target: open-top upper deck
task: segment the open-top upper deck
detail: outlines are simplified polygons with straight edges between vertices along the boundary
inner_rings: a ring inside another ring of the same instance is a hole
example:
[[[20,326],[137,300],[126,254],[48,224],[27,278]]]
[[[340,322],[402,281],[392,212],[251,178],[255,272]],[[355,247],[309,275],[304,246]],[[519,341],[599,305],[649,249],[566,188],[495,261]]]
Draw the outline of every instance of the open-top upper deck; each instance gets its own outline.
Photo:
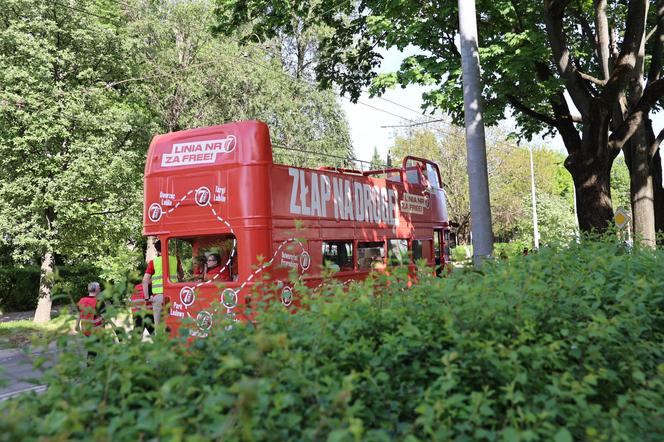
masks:
[[[302,220],[304,228],[358,229],[371,229],[409,232],[418,224],[439,228],[448,225],[447,207],[437,165],[426,160],[408,157],[401,168],[365,172],[327,168],[309,169],[273,164],[268,127],[260,121],[246,121],[161,135],[154,138],[149,151],[145,171],[144,232],[147,236],[173,233],[210,234],[235,228],[255,229],[259,228],[292,229],[295,220]]]

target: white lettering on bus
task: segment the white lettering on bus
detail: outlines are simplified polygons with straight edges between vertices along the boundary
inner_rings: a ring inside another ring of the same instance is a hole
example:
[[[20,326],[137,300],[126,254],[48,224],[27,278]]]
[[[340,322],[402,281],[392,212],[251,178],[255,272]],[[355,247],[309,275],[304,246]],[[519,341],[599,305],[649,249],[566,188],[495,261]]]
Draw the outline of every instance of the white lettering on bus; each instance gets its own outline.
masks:
[[[315,173],[311,173],[311,216],[321,216],[321,204],[319,188],[318,183],[319,183],[318,179],[318,175]]]
[[[237,141],[235,135],[230,135],[225,138],[201,141],[194,141],[173,144],[171,152],[165,152],[162,157],[161,167],[166,167],[203,164],[210,164],[215,162],[218,154],[230,153],[235,149]]]
[[[293,214],[301,214],[301,209],[296,203],[296,199],[298,191],[299,175],[299,171],[293,168],[289,168],[289,175],[293,177],[293,182],[290,203],[290,212]]]
[[[344,213],[343,206],[343,181],[338,178],[333,178],[334,203],[334,207],[335,219],[340,220],[338,219],[346,220]]]
[[[308,188],[305,181],[305,174],[304,170],[300,170],[300,195],[301,215],[311,215],[310,207],[306,206],[307,198]]]
[[[326,218],[327,214],[327,203],[331,197],[331,188],[330,181],[329,177],[325,175],[320,175],[320,181],[321,185],[320,186],[322,194],[321,195],[321,207],[322,211],[321,215]]]
[[[371,194],[371,187],[367,184],[363,184],[363,195],[365,211],[365,220],[368,222],[374,222],[372,205]]]
[[[363,188],[362,183],[356,182],[354,184],[355,213],[355,219],[358,221],[365,221],[364,206],[364,199],[362,197]]]
[[[334,207],[334,219],[339,220],[360,221],[372,223],[383,223],[394,227],[399,224],[399,207],[397,190],[376,185],[374,186],[351,180],[330,176],[289,167],[289,175],[293,178],[290,201],[290,213],[296,215],[307,215],[321,217],[327,217],[327,204],[331,201]]]
[[[351,188],[349,180],[344,180],[344,202],[345,200],[344,209],[344,213],[346,218],[350,220],[354,220]]]

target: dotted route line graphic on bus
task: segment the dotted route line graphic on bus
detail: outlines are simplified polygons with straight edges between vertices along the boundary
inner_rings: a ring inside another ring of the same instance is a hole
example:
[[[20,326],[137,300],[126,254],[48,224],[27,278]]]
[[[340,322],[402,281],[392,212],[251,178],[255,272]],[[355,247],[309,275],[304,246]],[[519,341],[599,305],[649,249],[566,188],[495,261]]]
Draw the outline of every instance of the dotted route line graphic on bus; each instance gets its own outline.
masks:
[[[294,243],[300,247],[300,254],[290,254],[282,253],[282,264],[284,264],[284,256],[288,258],[285,264],[298,269],[299,276],[298,280],[302,279],[303,273],[307,271],[311,262],[310,256],[300,241],[295,238],[289,238],[281,243],[270,260],[258,267],[240,286],[237,290],[227,288],[221,291],[220,302],[226,309],[226,315],[233,321],[237,321],[234,309],[238,304],[238,293],[251,281],[263,271],[274,264],[275,260],[287,245]],[[235,237],[235,233],[231,224],[220,215],[212,205],[212,194],[207,187],[201,186],[196,189],[189,190],[170,210],[164,211],[160,203],[152,203],[148,211],[148,217],[153,222],[159,222],[164,214],[170,214],[180,207],[185,200],[193,194],[195,203],[201,207],[208,207],[214,217],[228,228],[231,234]],[[175,307],[171,307],[171,315],[183,317],[186,313],[188,318],[194,319],[189,311],[189,307],[193,305],[196,299],[196,290],[202,286],[214,283],[222,272],[229,267],[236,254],[237,241],[234,237],[230,256],[220,271],[213,277],[192,286],[185,286],[180,291],[180,296],[179,312],[174,312]],[[196,335],[204,337],[211,328],[214,314],[202,309],[195,319],[200,331]],[[282,287],[281,298],[282,304],[287,307],[293,303],[292,288],[286,285],[281,280],[277,283]],[[215,196],[215,201],[226,202],[224,192],[218,192]]]

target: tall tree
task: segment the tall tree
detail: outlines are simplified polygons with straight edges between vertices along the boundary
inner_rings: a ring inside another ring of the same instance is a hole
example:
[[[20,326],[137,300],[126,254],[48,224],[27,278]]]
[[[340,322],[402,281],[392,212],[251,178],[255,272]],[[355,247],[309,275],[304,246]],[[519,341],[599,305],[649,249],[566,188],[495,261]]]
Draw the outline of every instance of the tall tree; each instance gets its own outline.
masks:
[[[664,81],[660,79],[664,26],[662,0],[657,1],[658,8],[648,8],[655,0],[606,1],[544,0],[540,3],[527,0],[477,0],[480,57],[483,67],[483,93],[486,103],[485,120],[490,124],[498,122],[512,110],[519,125],[519,135],[527,139],[540,132],[558,132],[562,137],[568,153],[565,163],[575,182],[580,227],[585,231],[593,229],[604,230],[612,219],[610,172],[613,161],[622,148],[628,153],[633,186],[636,205],[643,206],[637,223],[645,236],[652,237],[652,197],[648,196],[649,176],[658,173],[652,159],[661,139],[655,136],[647,117],[664,92]],[[264,37],[288,31],[293,16],[307,19],[307,26],[327,26],[334,31],[321,42],[321,55],[317,73],[322,85],[338,84],[342,93],[348,93],[357,100],[363,87],[369,86],[378,94],[397,84],[419,83],[436,87],[423,95],[429,106],[449,112],[458,124],[463,117],[460,59],[457,38],[457,2],[440,0],[428,2],[416,0],[348,0],[331,5],[300,3],[299,8],[290,8],[291,0],[217,0],[218,28],[230,31],[250,24],[250,32]],[[422,54],[405,58],[398,72],[378,75],[376,71],[381,61],[380,50],[394,47],[402,49],[410,45],[421,47]]]
[[[212,2],[207,0],[193,0],[185,2],[149,2],[132,11],[131,32],[147,41],[142,50],[145,62],[142,76],[134,79],[142,89],[149,105],[167,131],[247,119],[260,119],[269,124],[275,149],[275,160],[302,165],[341,165],[354,156],[345,116],[334,94],[311,87],[305,79],[314,46],[308,44],[300,53],[290,54],[288,45],[276,37],[268,42],[240,47],[234,36],[216,38],[208,31],[214,22]],[[326,156],[312,156],[306,152],[321,152]],[[306,57],[306,61],[292,62],[299,56]],[[291,72],[293,63],[299,70]]]
[[[94,259],[104,248],[112,248],[119,235],[126,238],[131,222],[125,215],[140,204],[140,188],[134,178],[141,174],[148,128],[142,108],[131,99],[126,88],[105,88],[115,78],[131,76],[135,67],[132,63],[133,42],[119,29],[118,17],[110,15],[109,10],[100,11],[93,1],[76,1],[76,7],[60,2],[34,2],[23,0],[1,0],[0,5],[0,225],[3,235],[11,245],[15,261],[29,261],[36,256],[42,267],[39,303],[35,315],[36,323],[50,320],[51,290],[56,257],[62,254],[74,260]]]

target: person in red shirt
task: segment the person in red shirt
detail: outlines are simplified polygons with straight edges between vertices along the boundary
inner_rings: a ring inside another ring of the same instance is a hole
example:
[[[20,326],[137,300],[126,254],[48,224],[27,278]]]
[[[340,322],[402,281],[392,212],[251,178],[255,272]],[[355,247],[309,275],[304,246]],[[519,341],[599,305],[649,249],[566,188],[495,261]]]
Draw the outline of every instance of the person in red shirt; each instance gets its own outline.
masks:
[[[204,278],[206,280],[231,281],[229,266],[227,265],[228,257],[222,263],[222,258],[220,254],[214,253],[210,253],[207,258],[207,268]]]

